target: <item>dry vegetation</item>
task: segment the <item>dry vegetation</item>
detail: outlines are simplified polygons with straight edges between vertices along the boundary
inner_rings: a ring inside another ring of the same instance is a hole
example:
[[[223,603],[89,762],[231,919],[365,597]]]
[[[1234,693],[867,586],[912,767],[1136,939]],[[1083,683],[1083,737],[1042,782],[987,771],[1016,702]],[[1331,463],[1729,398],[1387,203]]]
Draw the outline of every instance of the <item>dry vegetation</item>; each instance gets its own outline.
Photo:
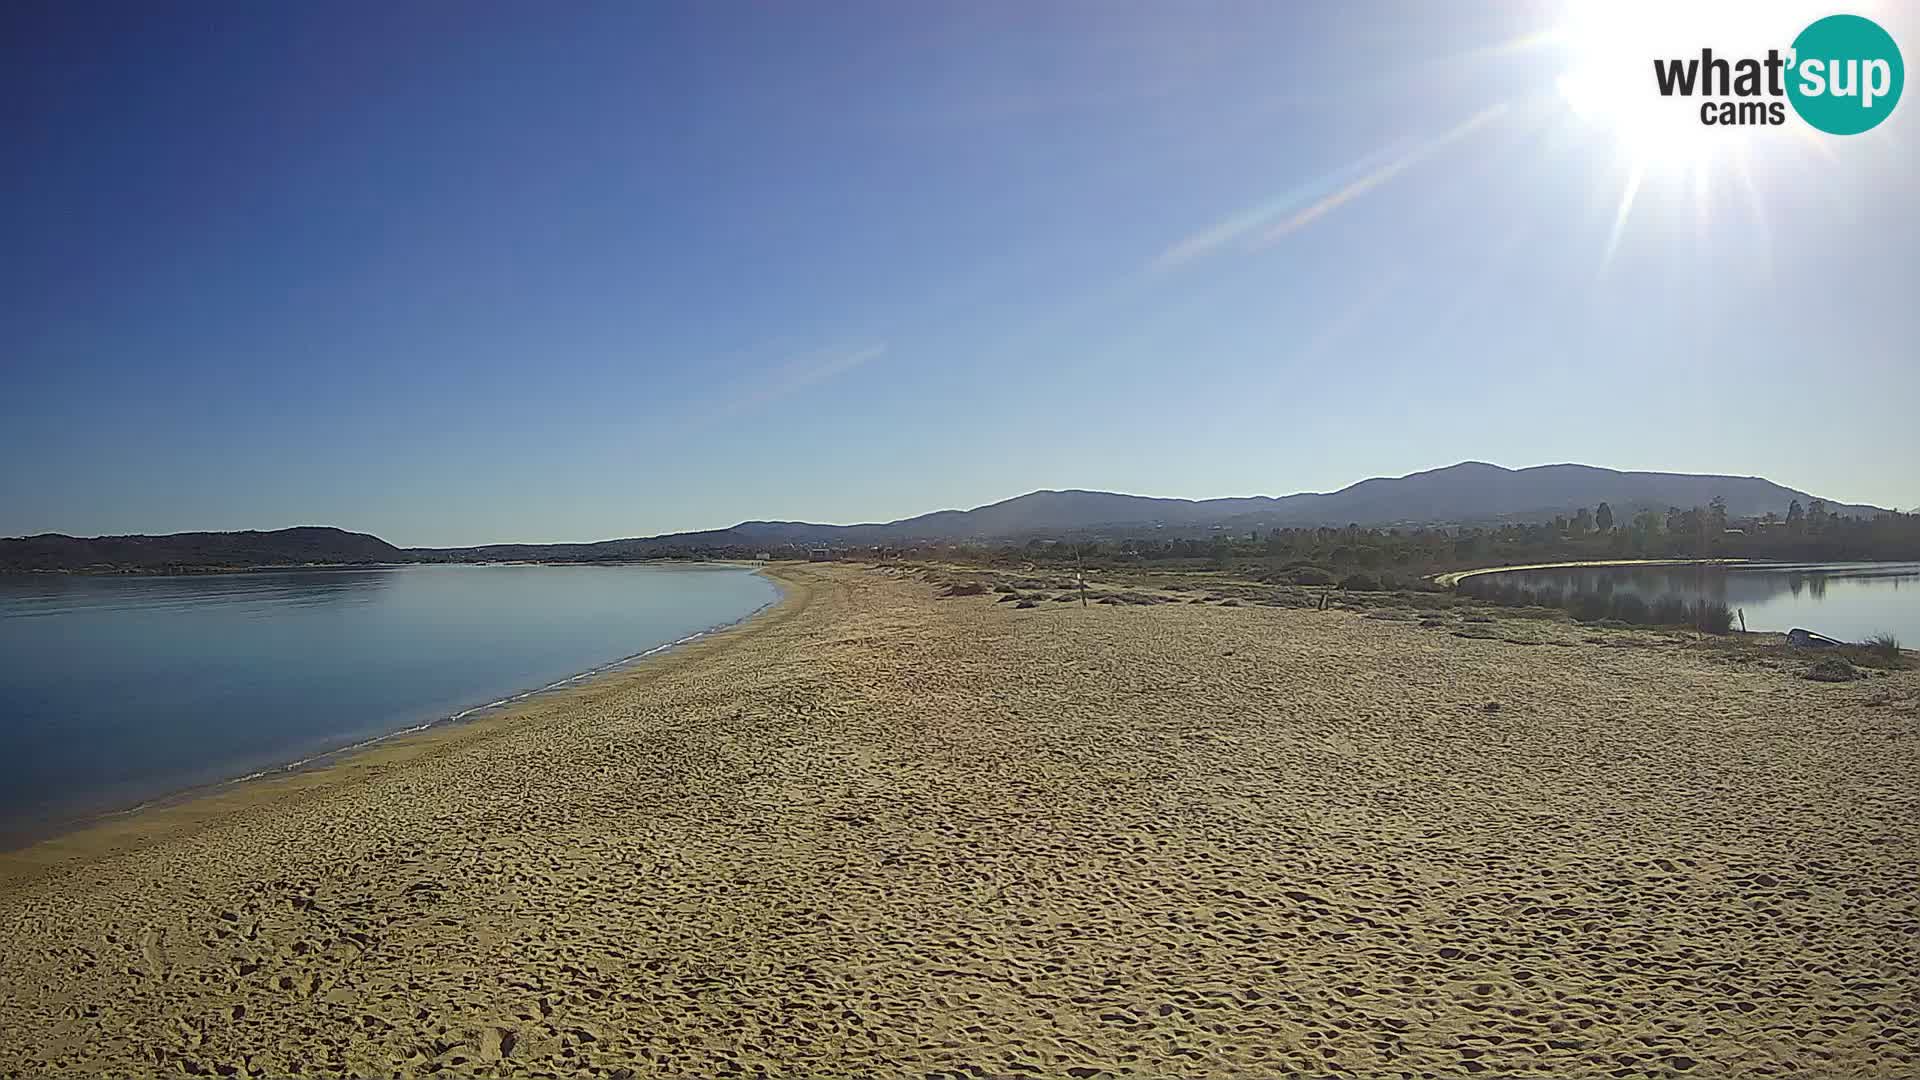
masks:
[[[1456,636],[1528,645],[1638,647],[1671,646],[1703,653],[1715,661],[1771,668],[1821,681],[1879,677],[1920,666],[1920,661],[1888,634],[1864,644],[1824,649],[1790,648],[1780,633],[1702,633],[1687,627],[1640,625],[1607,618],[1581,620],[1561,606],[1517,606],[1495,603],[1433,587],[1374,589],[1278,584],[1226,570],[1177,570],[1104,567],[1086,573],[1085,596],[1087,603],[1139,605],[1178,603],[1289,608],[1352,612],[1370,620],[1410,622],[1425,630],[1446,630]],[[1074,574],[1031,568],[1025,571],[949,563],[900,563],[887,568],[889,573],[916,577],[937,586],[942,597],[993,594],[1001,601],[1055,600],[1072,603],[1082,598]]]

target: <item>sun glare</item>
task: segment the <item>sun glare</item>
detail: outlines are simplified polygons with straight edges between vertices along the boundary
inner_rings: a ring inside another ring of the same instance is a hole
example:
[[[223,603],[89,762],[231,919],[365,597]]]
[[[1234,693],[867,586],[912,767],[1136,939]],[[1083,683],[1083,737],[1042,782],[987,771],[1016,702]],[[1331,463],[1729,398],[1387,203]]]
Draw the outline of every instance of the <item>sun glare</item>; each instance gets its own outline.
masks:
[[[1653,74],[1654,59],[1698,57],[1705,47],[1724,57],[1763,55],[1769,47],[1784,50],[1815,7],[1799,0],[1745,0],[1738,2],[1655,3],[1643,0],[1577,4],[1565,22],[1560,38],[1571,47],[1572,59],[1557,81],[1558,91],[1578,120],[1617,142],[1633,166],[1649,173],[1689,173],[1737,153],[1754,133],[1751,129],[1719,128],[1701,123],[1698,100],[1660,96]]]
[[[1700,59],[1703,48],[1730,60],[1766,56],[1769,48],[1785,53],[1800,29],[1826,12],[1808,0],[1702,0],[1676,3],[1645,0],[1606,0],[1575,5],[1552,36],[1568,53],[1568,63],[1555,82],[1572,125],[1614,145],[1621,181],[1602,266],[1609,264],[1632,217],[1637,199],[1649,184],[1689,191],[1700,231],[1709,228],[1716,177],[1740,183],[1751,193],[1757,159],[1803,140],[1783,139],[1780,127],[1703,123],[1701,109],[1717,107],[1728,99],[1661,95],[1655,76],[1654,61]],[[1788,114],[1786,124],[1797,125],[1798,119]]]

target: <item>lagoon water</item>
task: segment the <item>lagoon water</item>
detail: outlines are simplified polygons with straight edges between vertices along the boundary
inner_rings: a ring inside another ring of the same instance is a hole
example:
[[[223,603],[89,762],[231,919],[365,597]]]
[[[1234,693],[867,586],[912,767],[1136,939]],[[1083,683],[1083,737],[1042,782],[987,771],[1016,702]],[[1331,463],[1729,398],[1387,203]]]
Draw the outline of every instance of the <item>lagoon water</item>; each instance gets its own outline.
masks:
[[[16,841],[78,817],[295,761],[498,702],[745,617],[778,597],[773,583],[743,568],[724,566],[553,566],[501,565],[318,569],[163,577],[43,575],[0,577],[0,841]]]
[[[1920,647],[1920,563],[1813,563],[1714,567],[1692,566],[1566,568],[1502,573],[1500,579],[1533,588],[1557,588],[1563,592],[1634,592],[1650,603],[1664,596],[1677,596],[1691,604],[1704,597],[1744,613],[1748,630],[1781,632],[1800,626],[1841,640],[1858,641],[1882,632],[1894,633],[1907,648]]]

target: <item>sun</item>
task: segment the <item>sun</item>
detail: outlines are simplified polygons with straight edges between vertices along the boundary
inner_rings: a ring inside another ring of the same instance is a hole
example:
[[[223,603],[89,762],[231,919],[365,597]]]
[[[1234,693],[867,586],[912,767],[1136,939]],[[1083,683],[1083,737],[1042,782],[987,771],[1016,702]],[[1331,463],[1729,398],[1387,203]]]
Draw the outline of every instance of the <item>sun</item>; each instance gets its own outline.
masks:
[[[1610,265],[1644,188],[1690,189],[1697,227],[1704,229],[1715,213],[1711,204],[1724,179],[1736,186],[1756,219],[1765,219],[1756,176],[1763,174],[1769,162],[1805,138],[1784,138],[1780,127],[1703,124],[1701,107],[1714,107],[1728,99],[1661,94],[1654,73],[1655,60],[1699,60],[1707,48],[1718,58],[1764,57],[1769,49],[1787,51],[1800,29],[1824,13],[1825,0],[1600,0],[1575,4],[1551,35],[1568,59],[1555,84],[1572,129],[1608,143],[1622,179],[1601,264],[1602,272]]]
[[[1570,60],[1555,85],[1576,121],[1617,142],[1625,158],[1642,173],[1689,173],[1739,155],[1755,132],[1751,129],[1719,128],[1701,123],[1701,98],[1661,97],[1652,71],[1655,58],[1698,58],[1705,47],[1722,57],[1764,56],[1768,48],[1786,49],[1799,29],[1821,13],[1820,3],[1803,0],[1611,0],[1572,6],[1557,35],[1567,48]]]

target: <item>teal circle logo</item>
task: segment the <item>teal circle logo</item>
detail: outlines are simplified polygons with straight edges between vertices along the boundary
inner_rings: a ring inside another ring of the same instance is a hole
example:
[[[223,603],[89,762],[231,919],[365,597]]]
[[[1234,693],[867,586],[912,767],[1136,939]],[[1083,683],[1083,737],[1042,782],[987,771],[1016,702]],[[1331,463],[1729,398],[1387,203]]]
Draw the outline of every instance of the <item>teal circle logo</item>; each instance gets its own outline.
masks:
[[[1786,91],[1794,109],[1810,126],[1829,134],[1850,135],[1863,133],[1881,123],[1898,103],[1905,82],[1901,53],[1891,36],[1875,22],[1860,16],[1846,14],[1824,17],[1805,28],[1793,42],[1793,72]]]

